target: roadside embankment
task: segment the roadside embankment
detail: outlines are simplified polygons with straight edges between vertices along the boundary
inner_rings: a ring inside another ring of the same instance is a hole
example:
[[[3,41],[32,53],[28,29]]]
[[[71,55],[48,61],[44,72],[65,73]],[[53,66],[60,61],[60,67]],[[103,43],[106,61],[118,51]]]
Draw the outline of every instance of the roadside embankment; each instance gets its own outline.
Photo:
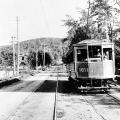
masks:
[[[4,87],[4,86],[13,84],[14,83],[19,81],[19,78],[15,77],[8,79],[0,80],[0,88]]]

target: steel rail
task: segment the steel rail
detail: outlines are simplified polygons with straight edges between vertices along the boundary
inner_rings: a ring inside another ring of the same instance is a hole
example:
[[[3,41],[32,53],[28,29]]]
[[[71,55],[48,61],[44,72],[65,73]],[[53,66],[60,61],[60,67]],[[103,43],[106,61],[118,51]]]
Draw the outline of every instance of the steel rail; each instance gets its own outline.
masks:
[[[117,98],[108,93],[106,94],[111,97],[112,97],[115,102],[119,105],[120,105],[120,100]]]
[[[104,120],[109,120],[107,117],[107,119],[100,114],[98,112],[92,103],[90,102],[82,95],[82,96],[87,103],[91,106],[92,106],[92,107],[95,112],[96,114],[97,112],[97,116],[98,115]]]
[[[55,93],[55,98],[54,107],[53,116],[53,120],[57,120],[56,111],[57,102],[57,98],[58,86],[58,79],[59,75],[58,68],[57,66],[57,80]]]

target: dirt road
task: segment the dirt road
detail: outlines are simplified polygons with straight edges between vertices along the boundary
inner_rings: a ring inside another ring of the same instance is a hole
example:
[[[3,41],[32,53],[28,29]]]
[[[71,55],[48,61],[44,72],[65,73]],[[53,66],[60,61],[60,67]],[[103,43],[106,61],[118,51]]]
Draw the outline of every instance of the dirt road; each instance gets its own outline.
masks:
[[[20,81],[4,87],[0,89],[0,120],[40,120],[52,120],[53,118],[54,104],[55,96],[56,80],[57,76],[56,78],[57,73],[55,68],[53,68],[49,71],[46,71],[27,78]],[[53,76],[50,75],[52,74]]]
[[[75,90],[71,85],[68,80],[68,77],[65,68],[65,66],[61,66],[57,67],[53,67],[49,70],[41,72],[40,73],[30,77],[23,79],[22,80],[12,84],[5,86],[0,89],[0,120],[119,120],[120,118],[120,96],[119,92],[120,88],[119,87],[116,89],[112,90],[111,89],[109,93],[99,93],[95,92],[91,93],[80,93],[79,90]]]

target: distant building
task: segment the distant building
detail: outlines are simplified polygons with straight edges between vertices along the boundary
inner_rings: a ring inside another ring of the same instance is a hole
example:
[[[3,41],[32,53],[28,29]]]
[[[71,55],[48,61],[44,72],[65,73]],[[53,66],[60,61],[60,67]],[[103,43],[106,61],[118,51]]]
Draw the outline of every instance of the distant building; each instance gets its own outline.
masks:
[[[19,57],[20,69],[25,69],[27,67],[28,63],[27,61],[28,53],[20,53]]]

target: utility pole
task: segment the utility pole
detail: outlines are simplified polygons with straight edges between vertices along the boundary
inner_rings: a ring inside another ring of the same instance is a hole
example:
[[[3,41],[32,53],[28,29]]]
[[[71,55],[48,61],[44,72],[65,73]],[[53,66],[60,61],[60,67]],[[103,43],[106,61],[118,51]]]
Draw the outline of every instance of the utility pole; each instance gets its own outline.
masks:
[[[88,7],[88,11],[87,24],[87,34],[88,32],[89,28],[88,30],[89,22],[89,17],[90,5],[90,0],[88,2],[89,6]]]
[[[16,73],[15,75],[16,71],[15,60],[15,48],[14,41],[15,43],[14,39],[17,37],[12,36],[12,38],[11,36],[12,40],[13,52],[13,74],[15,77]]]
[[[43,67],[45,66],[45,43],[44,46],[44,56]]]
[[[19,75],[19,43],[18,30],[18,26],[19,28],[18,23],[18,15],[16,19],[17,25],[17,47],[18,45],[17,49],[18,47],[17,52],[18,52],[17,59],[17,75]]]
[[[36,51],[36,70],[39,70],[37,69],[38,65],[38,48]]]
[[[36,52],[36,70],[38,70],[38,54],[40,45],[39,47],[39,41],[36,40],[36,50],[35,48]]]

